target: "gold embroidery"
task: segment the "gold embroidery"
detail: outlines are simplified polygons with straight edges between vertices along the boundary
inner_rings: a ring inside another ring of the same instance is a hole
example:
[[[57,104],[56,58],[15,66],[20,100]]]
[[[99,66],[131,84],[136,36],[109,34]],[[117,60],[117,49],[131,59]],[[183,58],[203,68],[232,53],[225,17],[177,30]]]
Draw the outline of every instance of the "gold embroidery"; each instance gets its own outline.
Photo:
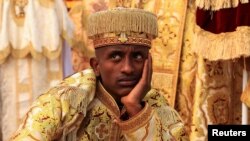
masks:
[[[108,131],[109,133],[107,125],[103,123],[100,123],[99,125],[95,127],[95,134],[97,135],[98,139],[102,139],[101,140],[105,139],[106,136],[108,136]]]
[[[131,119],[124,121],[119,121],[118,123],[119,127],[124,131],[122,132],[129,132],[143,126],[149,121],[152,116],[152,109],[146,102],[144,109],[140,112],[136,116],[131,118]],[[114,99],[108,93],[103,87],[100,82],[98,82],[97,91],[96,97],[108,108],[110,112],[111,112],[115,115],[118,120],[120,116],[120,111]],[[150,95],[149,93],[146,95]]]
[[[137,116],[133,117],[130,119],[126,121],[121,121],[118,123],[123,131],[124,133],[131,132],[139,128],[140,127],[144,126],[147,122],[148,123],[151,118],[153,114],[152,114],[153,112],[151,107],[146,103],[144,109],[140,112],[139,112]]]
[[[121,33],[119,38],[117,39],[121,42],[124,43],[129,39],[127,38],[125,33]]]
[[[125,38],[122,38],[122,39],[118,37],[108,37],[106,38],[102,38],[94,39],[93,41],[95,49],[96,48],[109,45],[125,44],[129,44],[140,45],[146,46],[150,48],[151,46],[151,40],[143,38],[133,37],[127,37],[127,39],[125,42]]]
[[[211,120],[212,123],[220,124],[224,124],[229,123],[229,100],[227,95],[223,93],[216,93],[214,94],[208,98],[208,115]]]
[[[10,45],[6,47],[1,51],[0,52],[0,64],[4,63],[8,56],[12,56],[14,58],[23,58],[30,54],[31,54],[34,59],[40,60],[44,57],[42,56],[49,58],[47,59],[53,60],[59,57],[60,57],[61,52],[62,48],[62,46],[61,42],[59,42],[59,46],[55,49],[57,50],[50,51],[48,46],[43,46],[42,48],[42,52],[38,52],[33,44],[31,43],[27,45],[23,48],[21,49],[17,49]]]
[[[120,116],[120,111],[115,101],[112,97],[113,96],[110,96],[106,90],[105,90],[100,82],[98,82],[97,90],[97,94],[96,95],[99,100],[107,107],[108,107],[109,110],[113,112],[113,113],[118,119]]]

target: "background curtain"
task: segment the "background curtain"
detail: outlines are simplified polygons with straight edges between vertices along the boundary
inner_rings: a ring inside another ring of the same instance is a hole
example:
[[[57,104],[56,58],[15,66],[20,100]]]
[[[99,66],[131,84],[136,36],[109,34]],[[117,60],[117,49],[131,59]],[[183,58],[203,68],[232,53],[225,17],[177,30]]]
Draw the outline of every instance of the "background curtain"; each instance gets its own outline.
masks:
[[[62,50],[65,39],[70,44],[72,44],[73,32],[73,25],[68,15],[64,1],[60,0],[46,1],[48,0],[1,0],[0,3],[0,77],[0,114],[1,136],[0,140],[6,141],[17,128],[21,121],[23,116],[27,111],[32,102],[43,92],[50,87],[58,83],[63,78]]]

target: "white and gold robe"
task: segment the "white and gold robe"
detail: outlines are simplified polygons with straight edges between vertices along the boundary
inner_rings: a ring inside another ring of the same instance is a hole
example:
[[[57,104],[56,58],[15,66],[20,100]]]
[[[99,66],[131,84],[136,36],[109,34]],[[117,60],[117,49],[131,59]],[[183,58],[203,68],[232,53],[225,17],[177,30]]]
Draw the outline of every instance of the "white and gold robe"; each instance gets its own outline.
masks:
[[[168,105],[164,97],[160,95],[157,91],[152,89],[146,96],[144,99],[144,108],[136,115],[125,120],[121,118],[123,114],[112,97],[103,87],[99,81],[96,82],[96,78],[92,69],[88,69],[75,74],[67,78],[56,87],[54,87],[42,95],[36,100],[24,119],[23,123],[11,140],[15,141],[24,140],[48,141],[53,140],[72,140],[79,141],[94,140],[117,141],[141,141],[178,140],[188,140],[184,130],[184,125],[177,112]]]

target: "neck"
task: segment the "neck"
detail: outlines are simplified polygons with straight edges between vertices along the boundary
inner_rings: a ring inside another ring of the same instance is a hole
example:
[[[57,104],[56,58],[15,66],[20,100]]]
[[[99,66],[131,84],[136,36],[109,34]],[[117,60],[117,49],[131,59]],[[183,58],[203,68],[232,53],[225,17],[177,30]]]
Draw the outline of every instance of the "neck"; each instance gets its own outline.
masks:
[[[102,81],[101,80],[100,78],[100,82],[102,86],[109,95],[111,95],[117,104],[119,106],[123,106],[123,104],[121,102],[121,97],[108,91],[104,86]]]

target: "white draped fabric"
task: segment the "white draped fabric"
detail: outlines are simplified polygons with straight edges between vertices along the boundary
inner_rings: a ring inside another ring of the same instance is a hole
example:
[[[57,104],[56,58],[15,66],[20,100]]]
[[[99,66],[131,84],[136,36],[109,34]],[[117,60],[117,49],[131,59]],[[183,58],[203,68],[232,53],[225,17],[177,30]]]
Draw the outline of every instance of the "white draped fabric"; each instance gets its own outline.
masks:
[[[0,0],[0,115],[0,123],[1,127],[0,140],[6,141],[16,129],[33,100],[36,98],[49,87],[53,86],[61,80],[63,76],[63,68],[61,54],[65,39],[70,46],[72,43],[74,29],[73,24],[68,15],[68,13],[63,0]]]
[[[73,36],[73,23],[69,21],[69,17],[63,0],[1,0],[0,16],[1,20],[0,29],[0,62],[3,63],[6,58],[10,55],[16,58],[20,58],[24,57],[31,52],[32,58],[39,59],[44,56],[50,59],[55,59],[60,55],[62,46],[62,37],[66,39],[71,45],[71,40]],[[18,4],[22,2],[27,4]]]

